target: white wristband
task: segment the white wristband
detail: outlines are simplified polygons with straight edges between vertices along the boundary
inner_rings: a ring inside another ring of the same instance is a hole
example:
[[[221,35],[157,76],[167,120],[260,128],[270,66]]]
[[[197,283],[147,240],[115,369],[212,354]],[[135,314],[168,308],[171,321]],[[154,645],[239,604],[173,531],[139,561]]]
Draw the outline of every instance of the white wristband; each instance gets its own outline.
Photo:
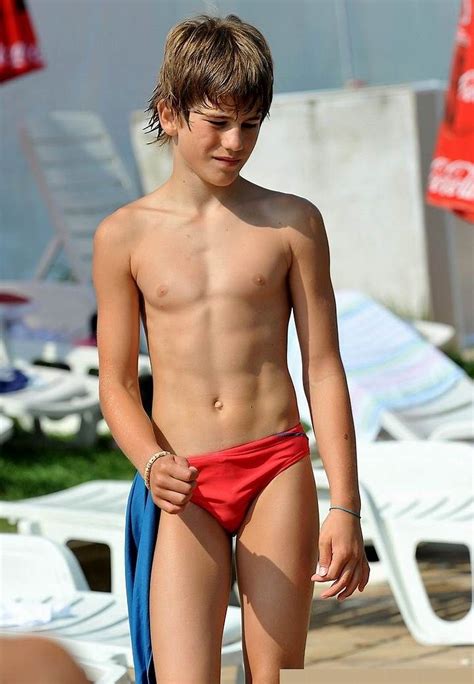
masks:
[[[145,485],[148,490],[150,489],[150,480],[151,468],[154,463],[157,459],[166,455],[170,455],[172,453],[168,451],[161,451],[153,454],[150,458],[145,467],[143,479]]]

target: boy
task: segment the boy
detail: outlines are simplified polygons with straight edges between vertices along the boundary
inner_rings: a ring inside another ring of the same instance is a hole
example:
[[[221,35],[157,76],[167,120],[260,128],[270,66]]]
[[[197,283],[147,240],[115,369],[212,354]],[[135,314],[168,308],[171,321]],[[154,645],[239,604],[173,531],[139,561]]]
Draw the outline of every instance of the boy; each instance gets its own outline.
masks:
[[[94,237],[93,277],[98,301],[98,335],[101,405],[116,442],[137,469],[128,503],[126,525],[127,592],[137,682],[213,684],[220,681],[220,652],[231,581],[232,536],[236,534],[236,566],[243,621],[243,648],[247,683],[278,683],[280,668],[303,668],[314,581],[334,581],[322,596],[343,599],[366,586],[369,574],[360,525],[355,438],[345,375],[339,354],[334,296],[330,280],[328,243],[319,209],[303,198],[262,188],[239,176],[256,143],[260,126],[269,111],[273,89],[273,66],[269,48],[261,32],[232,14],[224,19],[201,15],[178,24],[169,32],[158,83],[150,102],[150,126],[157,125],[158,141],[173,145],[173,173],[165,184],[103,220]],[[294,389],[287,369],[286,340],[291,306],[294,312],[304,367],[304,382],[318,444],[331,487],[332,509],[322,526],[319,542],[319,574],[313,574],[318,556],[319,521],[316,490],[306,436],[300,422]],[[137,376],[140,312],[144,322],[154,379],[152,421],[140,404]]]

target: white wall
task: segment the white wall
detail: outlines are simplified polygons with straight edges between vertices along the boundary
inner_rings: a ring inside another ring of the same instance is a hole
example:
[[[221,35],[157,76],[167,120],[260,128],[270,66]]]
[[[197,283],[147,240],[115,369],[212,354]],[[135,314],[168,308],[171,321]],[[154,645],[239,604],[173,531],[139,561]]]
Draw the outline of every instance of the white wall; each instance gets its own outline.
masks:
[[[435,82],[416,85],[375,87],[356,90],[322,91],[278,95],[273,105],[270,120],[264,123],[254,154],[244,169],[243,175],[259,184],[306,197],[318,206],[324,217],[331,249],[331,274],[335,288],[355,287],[363,290],[405,315],[429,318],[455,325],[461,346],[474,343],[474,315],[472,303],[472,276],[474,261],[474,226],[454,217],[450,212],[425,205],[425,196],[429,165],[435,143],[444,92]]]
[[[430,309],[430,293],[425,252],[424,221],[422,206],[414,93],[410,87],[388,86],[356,90],[322,91],[279,95],[274,102],[270,119],[263,126],[256,150],[246,166],[243,175],[259,184],[306,197],[318,206],[324,217],[329,237],[332,257],[332,277],[336,287],[358,287],[388,303],[414,315],[420,315]]]

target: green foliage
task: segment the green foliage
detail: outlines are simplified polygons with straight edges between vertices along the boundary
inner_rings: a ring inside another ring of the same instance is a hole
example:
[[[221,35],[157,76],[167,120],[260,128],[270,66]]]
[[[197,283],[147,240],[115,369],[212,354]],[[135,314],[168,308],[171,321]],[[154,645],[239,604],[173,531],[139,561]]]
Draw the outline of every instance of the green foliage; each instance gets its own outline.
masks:
[[[25,431],[15,421],[15,435],[1,446],[0,458],[0,499],[13,500],[41,495],[61,490],[90,480],[101,479],[130,480],[135,476],[136,470],[124,454],[114,447],[110,439],[102,437],[94,448],[79,448],[71,444],[71,439],[62,437],[41,437]]]

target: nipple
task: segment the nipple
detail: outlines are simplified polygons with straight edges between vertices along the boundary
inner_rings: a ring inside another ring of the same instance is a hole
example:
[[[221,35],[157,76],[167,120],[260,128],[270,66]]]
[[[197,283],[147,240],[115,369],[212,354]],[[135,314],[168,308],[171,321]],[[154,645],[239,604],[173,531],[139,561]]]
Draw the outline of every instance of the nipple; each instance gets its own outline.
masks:
[[[264,285],[266,281],[264,276],[260,273],[257,273],[253,278],[253,282],[258,285]]]
[[[214,407],[220,409],[223,407],[223,403],[219,400],[216,400],[214,403]]]

